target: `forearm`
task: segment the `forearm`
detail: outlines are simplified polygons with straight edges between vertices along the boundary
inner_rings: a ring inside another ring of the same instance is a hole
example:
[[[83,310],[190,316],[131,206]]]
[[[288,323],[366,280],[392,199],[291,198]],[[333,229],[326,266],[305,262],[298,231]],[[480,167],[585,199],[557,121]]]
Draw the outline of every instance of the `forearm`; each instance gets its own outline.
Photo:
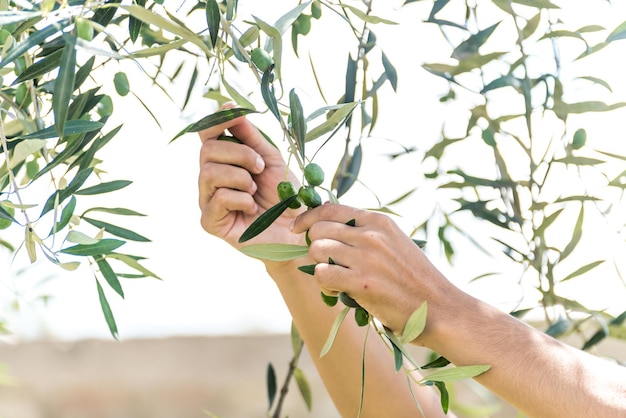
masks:
[[[319,287],[309,275],[299,272],[294,265],[282,266],[269,266],[268,271],[277,284],[320,375],[337,408],[343,417],[357,417],[361,390],[363,348],[368,327],[358,327],[350,314],[345,320],[329,353],[320,359],[319,355],[328,336],[331,326],[342,307],[338,305],[332,308],[325,305],[321,299]],[[415,417],[422,416],[412,397],[405,374],[401,372],[395,373],[393,358],[388,349],[374,331],[370,330],[370,334],[367,339],[365,357],[365,386],[363,409],[361,417],[379,417],[383,416],[404,417]],[[431,417],[444,416],[436,393],[432,388],[418,386],[413,383],[412,388],[426,416]],[[299,264],[308,264],[301,260],[297,260]]]
[[[490,370],[476,379],[484,385],[531,417],[548,417],[553,418],[566,417],[605,418],[626,416],[626,368],[615,365],[562,343],[504,313],[457,290],[453,296],[447,295],[447,305],[438,312],[449,316],[434,321],[445,326],[434,325],[430,338],[424,343],[457,365],[491,364]]]

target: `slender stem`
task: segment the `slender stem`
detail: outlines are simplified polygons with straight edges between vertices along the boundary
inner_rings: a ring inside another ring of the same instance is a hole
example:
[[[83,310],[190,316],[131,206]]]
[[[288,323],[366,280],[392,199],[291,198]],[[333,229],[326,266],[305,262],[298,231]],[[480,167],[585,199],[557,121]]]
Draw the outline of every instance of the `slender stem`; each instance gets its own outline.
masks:
[[[301,340],[300,343],[291,361],[290,360],[288,371],[280,391],[280,395],[275,409],[272,418],[280,418],[280,414],[283,406],[284,401],[289,390],[289,385],[292,378],[297,367],[299,359],[303,350],[304,345]]]

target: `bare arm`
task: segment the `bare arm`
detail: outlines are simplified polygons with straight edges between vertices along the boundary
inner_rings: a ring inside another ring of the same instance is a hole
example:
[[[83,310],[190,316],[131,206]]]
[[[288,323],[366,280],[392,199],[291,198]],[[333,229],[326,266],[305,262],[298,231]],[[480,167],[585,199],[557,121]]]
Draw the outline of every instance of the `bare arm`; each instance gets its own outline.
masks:
[[[278,201],[276,186],[288,172],[282,157],[244,117],[199,133],[203,143],[200,155],[199,202],[202,213],[201,224],[206,231],[223,239],[239,249],[238,238],[253,220]],[[266,263],[266,267],[279,289],[324,383],[339,412],[345,417],[357,417],[361,391],[362,352],[366,329],[358,327],[353,320],[345,320],[331,351],[320,360],[319,355],[340,307],[328,308],[321,300],[319,287],[312,277],[297,270],[297,266],[314,263],[312,259],[300,259],[286,263]],[[365,388],[362,417],[418,417],[422,415],[411,395],[405,375],[395,372],[392,357],[382,341],[373,332],[366,345]],[[292,243],[304,245],[304,234],[292,234],[290,225],[300,211],[288,210],[278,221],[249,243]],[[427,418],[444,416],[436,392],[430,388],[414,385],[413,389]],[[226,129],[245,144],[215,140]]]
[[[445,278],[387,216],[338,205],[325,205],[299,216],[293,228],[295,234],[308,230],[311,241],[310,254],[318,263],[314,276],[323,290],[330,294],[339,291],[346,292],[395,332],[401,332],[410,314],[425,300],[429,306],[426,330],[414,344],[427,346],[457,365],[488,364],[492,367],[477,380],[528,415],[534,417],[566,418],[577,417],[593,418],[626,417],[626,369],[566,345],[530,327],[507,314],[464,293]],[[356,227],[345,226],[344,221],[356,218]],[[338,264],[332,265],[324,263],[330,255]]]

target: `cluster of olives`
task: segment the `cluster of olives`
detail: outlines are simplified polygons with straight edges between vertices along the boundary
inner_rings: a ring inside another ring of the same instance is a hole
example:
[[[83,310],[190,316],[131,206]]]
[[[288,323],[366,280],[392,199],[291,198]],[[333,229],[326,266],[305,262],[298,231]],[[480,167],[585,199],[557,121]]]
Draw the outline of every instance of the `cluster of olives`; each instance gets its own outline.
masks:
[[[297,198],[292,201],[289,207],[293,209],[297,209],[303,204],[310,209],[321,205],[322,201],[320,196],[314,187],[320,186],[324,180],[324,173],[322,168],[316,163],[309,163],[304,170],[304,177],[306,181],[306,185],[301,186],[297,192],[292,182],[288,181],[283,181],[278,184],[277,189],[278,195],[281,201],[291,198],[292,196],[297,195]]]
[[[289,181],[284,181],[278,184],[277,189],[280,200],[283,201],[297,194],[297,198],[292,201],[289,207],[295,209],[300,208],[302,203],[309,208],[313,208],[321,205],[321,199],[315,188],[321,185],[324,179],[324,173],[321,167],[314,163],[309,163],[304,170],[304,177],[307,183],[296,192],[295,186]],[[355,320],[359,326],[364,326],[368,324],[370,317],[368,312],[356,301],[344,292],[340,292],[337,296],[331,296],[321,293],[322,299],[327,306],[335,306],[339,300],[346,306],[355,309]],[[297,267],[299,270],[311,275],[314,275],[315,264]],[[350,226],[355,226],[355,220],[353,219],[345,223]],[[333,259],[329,257],[329,264],[335,264]],[[308,244],[310,244],[307,231],[306,239]]]

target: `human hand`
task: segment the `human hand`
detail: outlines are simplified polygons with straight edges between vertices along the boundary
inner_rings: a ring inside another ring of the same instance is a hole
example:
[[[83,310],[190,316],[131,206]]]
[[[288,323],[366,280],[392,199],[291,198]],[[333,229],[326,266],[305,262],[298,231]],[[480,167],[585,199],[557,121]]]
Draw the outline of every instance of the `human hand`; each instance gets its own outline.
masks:
[[[326,204],[302,214],[295,220],[292,231],[297,234],[309,231],[310,244],[309,255],[316,263],[314,275],[323,292],[329,295],[345,292],[395,333],[401,334],[409,317],[424,301],[428,301],[428,315],[427,326],[419,343],[422,343],[428,332],[433,327],[437,312],[446,304],[445,294],[454,288],[429,261],[416,244],[387,215],[334,204]],[[355,226],[346,225],[347,220],[355,219]],[[331,257],[335,264],[328,263]]]
[[[235,247],[240,248],[239,237],[257,217],[278,202],[276,186],[289,173],[289,178],[294,184],[298,183],[296,178],[288,169],[279,151],[265,139],[252,123],[243,116],[199,132],[203,144],[200,152],[199,195],[199,203],[201,211],[201,225],[209,233],[223,239]],[[288,210],[265,231],[249,243],[301,243],[303,238],[295,236],[289,232],[288,226],[299,212],[294,210]],[[242,142],[241,144],[217,139],[227,131]]]

